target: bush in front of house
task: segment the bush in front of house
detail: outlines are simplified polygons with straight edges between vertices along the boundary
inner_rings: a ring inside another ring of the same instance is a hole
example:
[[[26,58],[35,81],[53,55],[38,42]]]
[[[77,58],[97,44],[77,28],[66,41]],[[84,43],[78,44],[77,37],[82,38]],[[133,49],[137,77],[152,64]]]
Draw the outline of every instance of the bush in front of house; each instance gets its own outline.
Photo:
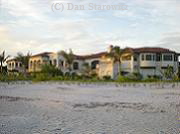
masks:
[[[121,75],[120,74],[117,80],[119,82],[137,82],[141,80],[142,80],[142,75],[139,73],[129,73],[129,74],[125,76]]]
[[[162,76],[158,75],[148,75],[147,78],[143,79],[142,82],[158,82],[162,80]]]
[[[111,79],[111,76],[107,75],[105,76],[103,76],[103,80],[108,81],[112,80]]]
[[[45,64],[47,65],[42,65],[41,72],[42,73],[53,77],[58,76],[62,76],[63,74],[61,70],[52,65],[49,65]]]
[[[46,81],[48,80],[59,79],[57,80],[61,79],[60,76],[62,77],[63,75],[62,71],[54,66],[52,65],[51,65],[45,64],[47,65],[42,65],[41,70],[42,71],[38,72],[32,73],[32,78],[33,76],[32,80],[35,81]]]

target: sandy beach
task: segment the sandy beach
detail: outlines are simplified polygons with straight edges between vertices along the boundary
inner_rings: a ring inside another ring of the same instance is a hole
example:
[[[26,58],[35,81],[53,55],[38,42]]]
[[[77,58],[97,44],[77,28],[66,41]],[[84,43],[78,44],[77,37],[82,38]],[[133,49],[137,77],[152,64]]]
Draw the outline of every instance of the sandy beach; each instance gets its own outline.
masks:
[[[97,83],[93,83],[49,82],[40,83],[22,82],[12,83],[0,83],[0,133],[3,134],[180,134],[180,83],[158,84],[154,83],[150,84],[135,84]]]

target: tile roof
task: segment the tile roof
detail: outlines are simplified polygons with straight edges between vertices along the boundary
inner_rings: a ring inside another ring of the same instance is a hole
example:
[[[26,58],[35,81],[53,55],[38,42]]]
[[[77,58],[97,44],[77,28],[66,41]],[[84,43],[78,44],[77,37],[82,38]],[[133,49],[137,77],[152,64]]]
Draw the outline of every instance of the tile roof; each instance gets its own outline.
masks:
[[[88,59],[99,58],[107,54],[107,52],[102,52],[98,53],[89,55],[75,55],[76,59],[83,60]]]
[[[30,56],[32,57],[36,57],[40,56],[44,57],[49,55],[47,54],[52,54],[54,52],[44,52],[42,53],[37,54],[35,55]]]
[[[176,52],[169,49],[157,47],[143,47],[141,48],[125,48],[124,51],[128,51],[128,50],[133,52],[136,53],[176,53]]]
[[[17,59],[15,58],[13,58],[8,60],[5,62],[17,61]]]

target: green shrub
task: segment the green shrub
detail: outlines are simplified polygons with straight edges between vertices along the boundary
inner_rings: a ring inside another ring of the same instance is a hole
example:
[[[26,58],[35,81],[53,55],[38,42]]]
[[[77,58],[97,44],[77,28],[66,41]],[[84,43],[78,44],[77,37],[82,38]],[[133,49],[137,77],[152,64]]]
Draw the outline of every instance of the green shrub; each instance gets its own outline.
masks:
[[[117,81],[120,82],[136,82],[142,80],[142,75],[139,73],[130,73],[126,76],[119,75],[121,76],[119,76]]]
[[[179,82],[180,80],[179,76],[178,75],[178,74],[174,76],[173,79],[174,82]]]
[[[105,76],[103,76],[103,80],[107,81],[111,80],[111,76],[107,75]]]
[[[9,74],[4,74],[6,75],[2,74],[4,75],[0,74],[0,81],[6,82],[11,81],[25,80],[30,80],[30,78],[23,75],[24,74],[18,73],[15,74],[13,73]]]
[[[117,81],[120,82],[132,82],[132,80],[126,76],[120,76],[122,75],[119,76]]]
[[[51,77],[46,73],[38,73],[35,77],[34,79],[33,77],[33,81],[46,81],[51,79]]]
[[[48,75],[53,77],[56,76],[62,76],[63,74],[61,70],[52,65],[46,65],[48,64],[44,65],[43,64],[41,71],[41,73],[48,74]]]

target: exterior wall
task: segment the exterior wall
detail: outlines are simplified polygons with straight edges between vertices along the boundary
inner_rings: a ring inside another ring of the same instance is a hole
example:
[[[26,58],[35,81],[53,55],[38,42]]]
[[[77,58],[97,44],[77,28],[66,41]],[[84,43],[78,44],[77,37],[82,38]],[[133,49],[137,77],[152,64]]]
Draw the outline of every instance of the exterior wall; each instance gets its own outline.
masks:
[[[60,69],[61,69],[61,70],[64,74],[69,71],[67,67],[66,59],[61,55],[57,53],[51,53],[53,54],[49,54],[48,57],[37,56],[35,57],[31,57],[29,61],[29,72],[36,72],[41,71],[41,65],[46,64],[51,64],[55,66]],[[83,73],[83,69],[84,63],[88,63],[90,68],[91,66],[93,61],[100,61],[100,58],[93,58],[91,59],[85,59],[87,60],[79,59],[75,59],[73,63],[74,64],[75,62],[78,63],[78,69],[74,69],[72,64],[72,67],[71,65],[72,73],[74,72],[78,74],[82,74]],[[100,66],[96,66],[96,69],[92,70],[95,71],[97,74],[98,72],[98,67]]]
[[[23,68],[21,62],[19,62],[15,60],[11,60],[7,62],[7,67],[8,71],[15,71],[15,70],[19,72],[23,72],[24,69]]]
[[[47,57],[38,56],[36,57],[31,57],[29,61],[29,69],[28,67],[29,70],[27,71],[32,72],[37,72],[41,71],[41,65],[45,64],[49,64],[49,58]]]
[[[101,78],[103,78],[103,76],[109,76],[113,79],[116,79],[118,77],[119,71],[119,64],[117,63],[113,63],[113,61],[109,58],[103,58],[100,60],[99,69],[98,76]]]
[[[167,66],[172,66],[174,70],[174,72],[176,72],[177,74],[178,70],[178,61],[174,61],[174,54],[172,53],[162,53],[161,56],[162,54],[161,59],[161,61],[157,61],[155,57],[155,59],[150,61],[144,60],[142,60],[142,55],[144,54],[144,55],[148,54],[155,55],[156,58],[156,54],[155,53],[141,53],[140,56],[140,63],[139,65],[141,69],[140,68],[140,73],[145,77],[149,76],[147,75],[152,75],[150,76],[155,75],[162,76],[163,73],[165,69],[163,69],[169,67]],[[165,61],[163,57],[165,56],[163,55],[172,55],[172,61]]]
[[[174,70],[175,73],[179,72],[178,71],[178,61],[174,61],[174,53],[161,53],[162,57],[161,56],[161,61],[157,61],[156,58],[156,53],[141,53],[139,54],[131,53],[125,52],[127,53],[122,54],[121,61],[121,71],[124,72],[129,73],[138,72],[142,74],[144,78],[145,78],[150,75],[151,76],[155,75],[162,76],[163,73],[166,67],[167,68],[168,66],[172,66]],[[172,61],[166,61],[163,59],[164,55],[172,55]],[[122,58],[123,56],[127,56],[130,55],[131,57],[131,58],[127,60],[123,60]],[[152,55],[152,60],[146,60],[146,55]],[[142,55],[144,55],[144,60],[142,60]],[[136,61],[135,59],[136,56]],[[154,54],[154,58],[153,56]]]
[[[113,64],[111,60],[109,59],[103,59],[100,61],[99,68],[99,73],[98,74],[100,78],[103,78],[103,76],[111,76],[112,79],[113,75],[112,72],[113,74]]]
[[[122,54],[120,61],[121,59],[121,65],[120,65],[122,73],[123,72],[125,72],[132,73],[134,69],[134,59],[132,54],[130,53],[126,53]],[[130,56],[130,59],[128,60],[124,60],[122,57],[124,56]]]
[[[49,60],[51,60],[53,65],[54,65],[58,68],[61,69],[62,72],[65,73],[69,71],[67,68],[66,63],[66,59],[61,55],[57,53],[55,53],[48,56],[50,57]],[[76,59],[72,62],[75,63],[75,62],[78,63],[78,69],[74,69],[73,67],[73,63],[71,67],[73,73],[74,72],[78,74],[82,74],[83,72],[83,67],[84,63],[88,63],[90,68],[93,61],[98,61],[101,59],[99,58],[94,58],[90,59],[85,59],[87,60],[80,59]],[[53,61],[56,60],[57,64],[56,62],[56,65],[55,65]]]
[[[99,67],[101,58],[90,58],[92,59],[87,59],[83,60],[81,66],[81,70],[83,68],[83,64],[86,63],[90,64],[89,65],[89,66],[94,73],[99,74],[99,70],[100,66]],[[98,63],[94,69],[92,69],[92,66],[94,65],[92,65],[94,61],[98,61],[99,63],[99,65]],[[81,73],[83,73],[82,71]]]
[[[174,61],[174,53],[172,53],[173,61],[164,61],[163,57],[167,54],[171,54],[169,53],[161,53],[162,57],[161,56],[162,61],[157,61],[156,58],[156,53],[137,53],[127,52],[122,54],[122,56],[129,56],[131,57],[127,60],[123,60],[121,56],[121,62],[120,67],[118,63],[115,64],[110,58],[100,57],[102,58],[97,58],[79,59],[75,59],[73,63],[77,62],[78,64],[78,69],[73,69],[73,64],[72,67],[72,72],[74,72],[78,74],[83,74],[83,72],[84,66],[83,68],[84,63],[88,63],[90,68],[91,66],[93,61],[99,61],[99,63],[94,70],[98,75],[101,79],[104,76],[109,76],[113,79],[117,78],[118,74],[119,74],[120,70],[124,72],[130,73],[137,72],[141,73],[145,78],[149,75],[161,75],[164,70],[164,68],[168,67],[168,65],[173,66],[175,72],[178,72],[178,61]],[[54,65],[58,68],[64,73],[65,73],[69,71],[67,68],[66,59],[61,55],[57,53],[53,53],[43,57],[41,56],[31,57],[29,61],[29,72],[40,71],[41,69],[41,65],[44,64],[50,64]],[[152,55],[153,59],[148,61],[149,60],[142,60],[142,55]]]
[[[112,79],[117,79],[119,75],[120,70],[120,66],[118,62],[117,62],[113,64],[113,68],[112,72],[113,70],[112,74],[113,72]]]
[[[140,69],[140,74],[142,74],[145,79],[148,75],[149,76],[157,75],[156,70],[157,69]]]

